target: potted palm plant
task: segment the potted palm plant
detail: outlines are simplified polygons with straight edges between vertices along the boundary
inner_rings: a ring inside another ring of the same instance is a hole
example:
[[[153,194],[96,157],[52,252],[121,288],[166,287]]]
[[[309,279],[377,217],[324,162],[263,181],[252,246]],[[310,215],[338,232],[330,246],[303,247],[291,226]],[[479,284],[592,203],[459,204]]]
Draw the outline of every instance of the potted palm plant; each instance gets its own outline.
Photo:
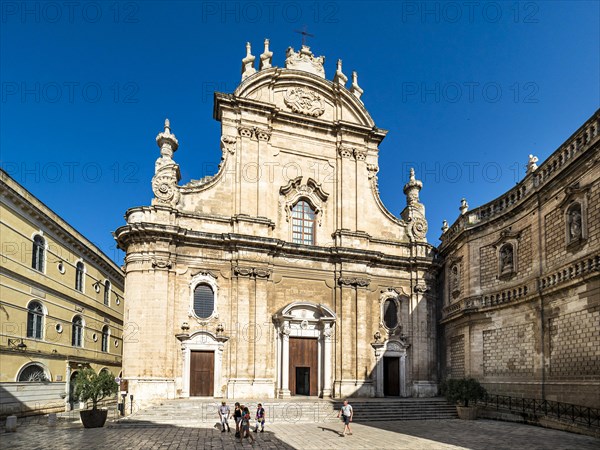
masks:
[[[476,380],[472,378],[463,378],[459,379],[449,379],[444,382],[442,386],[442,393],[449,402],[456,405],[459,418],[466,420],[475,420],[477,417],[477,409],[476,402],[485,398],[486,392],[485,388]]]
[[[75,381],[75,397],[83,402],[92,401],[92,410],[80,410],[80,417],[85,428],[92,428],[103,427],[107,418],[108,410],[104,409],[98,409],[98,403],[105,398],[115,395],[118,391],[118,386],[112,374],[106,370],[101,371],[98,375],[92,368],[84,368],[76,374]]]

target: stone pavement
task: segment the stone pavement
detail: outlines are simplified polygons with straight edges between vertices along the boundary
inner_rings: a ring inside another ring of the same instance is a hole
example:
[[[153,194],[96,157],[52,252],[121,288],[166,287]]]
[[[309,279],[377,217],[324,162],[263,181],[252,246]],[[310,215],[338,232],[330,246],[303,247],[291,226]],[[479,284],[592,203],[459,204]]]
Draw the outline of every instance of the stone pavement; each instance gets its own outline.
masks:
[[[513,423],[485,420],[470,421],[452,420],[429,420],[424,421],[409,421],[353,423],[353,436],[341,437],[342,424],[323,423],[279,424],[267,425],[265,433],[254,434],[257,441],[253,447],[271,449],[326,449],[330,448],[367,449],[525,449],[600,449],[600,439],[544,428]],[[234,433],[221,433],[218,429],[205,427],[191,428],[146,425],[138,427],[132,426],[123,427],[116,424],[109,424],[101,429],[84,429],[81,425],[66,421],[51,429],[42,420],[23,422],[16,433],[0,433],[0,449],[71,449],[75,448],[120,450],[185,449],[215,449],[248,448],[252,447],[246,440],[242,446],[234,437]]]

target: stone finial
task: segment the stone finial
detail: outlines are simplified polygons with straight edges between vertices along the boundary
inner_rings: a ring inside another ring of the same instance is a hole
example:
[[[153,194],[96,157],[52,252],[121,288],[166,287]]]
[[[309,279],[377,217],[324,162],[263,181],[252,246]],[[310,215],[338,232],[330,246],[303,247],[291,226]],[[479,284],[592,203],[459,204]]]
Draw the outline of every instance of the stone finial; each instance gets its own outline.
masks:
[[[407,232],[411,240],[426,242],[426,236],[428,225],[425,216],[425,206],[419,200],[419,193],[423,186],[422,182],[416,179],[414,169],[410,168],[409,182],[405,185],[403,190],[406,196],[406,201],[407,205],[401,213],[401,217],[407,224]]]
[[[256,73],[256,69],[254,67],[255,56],[251,55],[251,46],[250,42],[246,42],[246,53],[247,51],[246,57],[242,59],[242,82],[248,77]]]
[[[160,147],[161,157],[172,158],[174,153],[178,147],[178,142],[174,134],[171,133],[170,122],[168,118],[164,121],[164,131],[158,134],[156,138],[157,145]]]
[[[265,39],[264,44],[264,51],[260,56],[260,63],[259,70],[262,70],[267,69],[272,67],[272,60],[273,54],[274,53],[269,50],[269,39]]]
[[[461,199],[461,204],[459,208],[461,215],[464,215],[468,210],[469,206],[466,199],[464,198]]]
[[[414,168],[410,168],[409,181],[404,187],[403,190],[406,196],[408,206],[414,206],[419,203],[419,193],[422,188],[423,184],[420,180],[416,180]]]
[[[358,76],[356,71],[352,71],[352,84],[350,90],[351,93],[355,95],[359,100],[362,95],[363,93],[364,92],[362,88],[359,87],[358,82]]]
[[[449,228],[447,220],[444,219],[443,222],[441,230],[442,230],[442,233],[446,233],[447,232]]]
[[[337,65],[337,69],[334,78],[333,82],[340,85],[345,86],[346,82],[347,82],[348,78],[342,71],[342,60],[338,58]]]
[[[528,162],[526,172],[526,174],[529,174],[535,171],[538,167],[536,163],[539,161],[539,158],[531,154],[530,154],[528,158]]]

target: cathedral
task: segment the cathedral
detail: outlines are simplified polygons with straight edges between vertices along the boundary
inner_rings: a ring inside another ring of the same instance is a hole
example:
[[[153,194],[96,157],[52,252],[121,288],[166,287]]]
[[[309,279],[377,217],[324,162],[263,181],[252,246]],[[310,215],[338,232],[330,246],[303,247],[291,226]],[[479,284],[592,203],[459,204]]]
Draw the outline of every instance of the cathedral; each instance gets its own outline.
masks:
[[[116,241],[125,252],[126,302],[123,377],[128,380],[129,391],[138,401],[196,396],[223,398],[284,398],[302,395],[332,398],[437,395],[435,249],[426,240],[427,224],[424,205],[418,200],[422,185],[413,170],[405,175],[406,206],[399,217],[387,210],[380,199],[377,182],[379,145],[388,132],[377,127],[362,101],[356,71],[349,81],[339,60],[332,81],[325,77],[324,57],[314,55],[308,46],[287,50],[284,68],[273,66],[267,39],[256,70],[250,44],[242,61],[241,82],[233,94],[215,93],[213,117],[221,123],[221,160],[217,174],[181,185],[176,155],[179,146],[168,119],[156,139],[160,151],[152,181],[153,204],[127,210],[126,224],[115,232]]]
[[[413,170],[403,176],[406,205],[398,217],[386,209],[380,198],[377,179],[379,146],[387,132],[377,127],[364,105],[356,71],[349,80],[339,60],[331,81],[325,77],[324,57],[314,55],[308,46],[287,50],[284,67],[275,67],[267,39],[256,67],[249,43],[242,61],[241,82],[233,94],[215,93],[214,118],[221,123],[221,161],[216,174],[182,184],[176,153],[179,145],[168,119],[156,139],[160,152],[155,164],[152,205],[128,209],[125,225],[114,232],[119,248],[125,251],[125,331],[123,337],[123,375],[136,402],[188,397],[235,398],[287,398],[291,396],[348,397],[426,397],[438,395],[440,380],[474,376],[492,393],[600,408],[600,110],[596,112],[540,165],[531,154],[524,178],[502,196],[471,210],[464,198],[454,223],[444,223],[438,249],[426,242],[428,224],[419,195],[423,185]]]

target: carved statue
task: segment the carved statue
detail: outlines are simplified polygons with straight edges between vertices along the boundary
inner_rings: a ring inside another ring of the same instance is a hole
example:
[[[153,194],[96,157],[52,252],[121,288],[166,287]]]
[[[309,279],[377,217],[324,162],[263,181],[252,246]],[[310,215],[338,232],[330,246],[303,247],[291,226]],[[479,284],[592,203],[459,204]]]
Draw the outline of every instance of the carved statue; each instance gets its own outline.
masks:
[[[568,217],[569,241],[576,241],[582,238],[582,220],[581,211],[579,206],[574,206],[569,212]]]
[[[501,248],[500,254],[500,270],[501,274],[510,273],[512,272],[514,268],[513,249],[512,245],[506,245]]]
[[[452,291],[458,291],[459,289],[459,270],[457,265],[456,265],[452,267],[452,276],[451,280],[452,286]]]

